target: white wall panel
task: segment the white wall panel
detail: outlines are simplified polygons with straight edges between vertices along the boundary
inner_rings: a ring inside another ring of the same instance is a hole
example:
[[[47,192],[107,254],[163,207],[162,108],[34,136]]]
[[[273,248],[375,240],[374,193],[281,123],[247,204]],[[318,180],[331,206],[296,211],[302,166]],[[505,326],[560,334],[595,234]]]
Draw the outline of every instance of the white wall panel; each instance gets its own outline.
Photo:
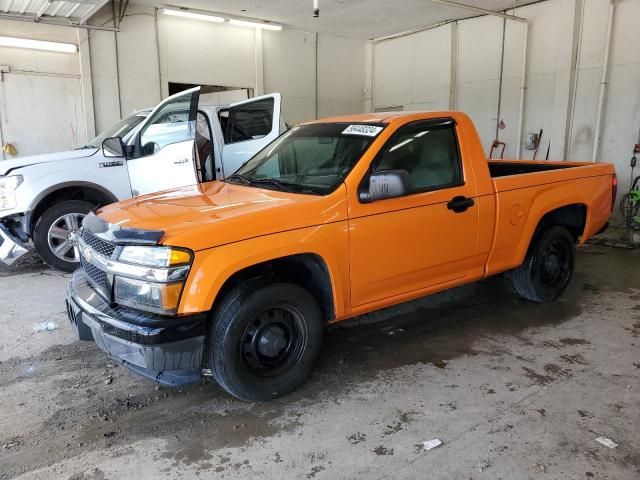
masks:
[[[255,83],[254,29],[243,28],[160,15],[158,23],[161,56],[166,70],[163,74],[169,82],[188,83],[253,88]]]
[[[282,110],[285,121],[290,124],[294,124],[315,118],[315,34],[291,30],[283,30],[278,32],[264,31],[263,38],[264,82],[265,92],[279,91],[282,95]]]
[[[475,123],[483,145],[487,154],[494,138],[497,119],[497,113],[502,34],[503,23],[501,19],[493,17],[481,17],[458,23],[458,82],[457,86],[458,96],[457,103],[458,109],[466,112]]]
[[[433,29],[396,39],[381,42],[374,44],[374,108],[384,108],[401,106],[406,110],[440,110],[448,108],[448,99],[451,69],[451,25]]]

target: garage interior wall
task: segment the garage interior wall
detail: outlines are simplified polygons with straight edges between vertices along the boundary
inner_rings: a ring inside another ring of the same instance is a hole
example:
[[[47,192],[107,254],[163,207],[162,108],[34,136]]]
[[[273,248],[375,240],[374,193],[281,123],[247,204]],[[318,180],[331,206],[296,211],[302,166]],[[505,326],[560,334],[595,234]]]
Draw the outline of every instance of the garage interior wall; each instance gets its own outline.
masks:
[[[495,17],[484,16],[448,24],[414,34],[373,42],[373,110],[399,106],[405,109],[447,109],[450,104],[469,114],[476,124],[487,154],[496,135],[503,30],[504,26],[504,67],[500,118],[506,127],[499,131],[499,139],[507,143],[505,158],[532,158],[533,151],[523,150],[520,156],[516,153],[524,24]],[[569,147],[566,159],[588,161],[592,158],[600,83],[604,56],[609,0],[550,0],[517,8],[515,14],[529,20],[529,32],[524,121],[524,133],[544,131],[537,159],[544,159],[550,142],[550,159],[564,159],[565,140]],[[634,144],[639,142],[640,124],[640,32],[636,25],[640,14],[640,0],[618,0],[614,16],[607,85],[598,160],[615,163],[622,191],[628,189],[630,173],[629,162]],[[571,93],[572,59],[577,52],[575,94],[575,104]],[[566,129],[568,118],[572,120]]]
[[[92,134],[93,125],[87,126],[86,110],[93,112],[91,108],[85,109],[81,73],[81,53],[69,54],[41,51],[35,51],[0,47],[0,65],[9,67],[9,73],[1,74],[0,89],[0,141],[13,145],[21,156],[63,150],[83,144],[88,134]],[[21,22],[1,21],[0,26],[0,35],[73,43],[78,44],[78,32],[74,29],[45,25],[33,25]],[[0,160],[3,154],[0,148]]]
[[[283,116],[289,124],[324,116],[394,108],[439,110],[453,108],[468,112],[476,123],[487,153],[497,132],[501,58],[504,53],[500,118],[504,123],[497,136],[507,144],[505,158],[516,157],[522,53],[523,24],[487,16],[463,20],[392,39],[368,41],[287,29],[276,33],[157,15],[155,9],[130,6],[118,32],[90,31],[6,21],[0,22],[0,34],[79,43],[81,52],[74,55],[0,48],[0,64],[11,68],[0,84],[0,133],[4,142],[13,143],[21,156],[78,147],[95,131],[100,131],[133,110],[152,106],[168,94],[168,82],[208,84],[253,89],[255,94],[277,91],[283,94]],[[591,160],[607,24],[609,0],[549,0],[516,9],[515,14],[530,20],[523,133],[544,131],[538,158],[544,158],[549,147],[549,159]],[[614,20],[599,158],[616,164],[622,192],[629,186],[629,158],[640,131],[640,34],[636,24],[640,14],[639,0],[618,0]],[[111,9],[108,5],[91,20],[94,25],[113,26]],[[521,158],[532,158],[533,151],[522,150]],[[37,108],[44,115],[28,115]]]
[[[127,11],[117,35],[111,32],[90,32],[90,41],[96,125],[98,132],[133,110],[152,106],[168,95],[168,82],[210,85],[253,89],[255,95],[279,91],[283,97],[283,115],[286,122],[292,124],[322,116],[364,111],[365,41],[299,31],[285,28],[281,31],[263,31],[166,16],[149,9],[132,6]],[[103,9],[92,23],[110,25],[111,12]],[[116,36],[118,61],[116,66]]]

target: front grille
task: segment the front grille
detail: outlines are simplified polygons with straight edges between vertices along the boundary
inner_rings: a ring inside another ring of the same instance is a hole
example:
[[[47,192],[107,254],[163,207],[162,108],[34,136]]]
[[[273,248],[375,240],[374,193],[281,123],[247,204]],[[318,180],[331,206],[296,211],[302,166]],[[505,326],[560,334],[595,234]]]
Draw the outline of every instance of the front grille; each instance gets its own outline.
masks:
[[[106,257],[111,258],[115,250],[116,246],[108,242],[101,239],[88,230],[84,229],[81,236],[82,240],[92,249],[98,253]]]
[[[89,263],[83,262],[82,266],[84,270],[87,275],[89,282],[92,286],[106,295],[110,294],[109,293],[109,283],[107,278],[107,274],[93,265]]]

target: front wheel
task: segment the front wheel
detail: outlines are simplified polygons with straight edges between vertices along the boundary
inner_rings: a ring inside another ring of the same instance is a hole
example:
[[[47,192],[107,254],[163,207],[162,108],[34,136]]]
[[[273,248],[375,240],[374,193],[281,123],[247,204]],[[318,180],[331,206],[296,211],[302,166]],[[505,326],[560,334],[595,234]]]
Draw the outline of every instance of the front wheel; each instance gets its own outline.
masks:
[[[563,293],[569,282],[573,272],[575,260],[575,240],[568,230],[562,226],[552,226],[544,231],[530,248],[523,264],[511,272],[511,278],[516,291],[523,297],[536,302],[551,302],[555,300]]]
[[[323,320],[319,306],[311,294],[299,285],[266,279],[254,279],[241,284],[227,294],[215,311],[209,335],[209,361],[214,379],[229,393],[240,400],[249,401],[265,401],[287,394],[301,385],[310,376],[313,365],[320,351],[323,334]]]
[[[67,200],[56,204],[44,212],[38,221],[35,228],[33,238],[36,249],[43,259],[50,267],[67,272],[72,272],[78,267],[80,259],[77,245],[79,229],[85,216],[90,212],[94,205],[85,201],[73,200]]]

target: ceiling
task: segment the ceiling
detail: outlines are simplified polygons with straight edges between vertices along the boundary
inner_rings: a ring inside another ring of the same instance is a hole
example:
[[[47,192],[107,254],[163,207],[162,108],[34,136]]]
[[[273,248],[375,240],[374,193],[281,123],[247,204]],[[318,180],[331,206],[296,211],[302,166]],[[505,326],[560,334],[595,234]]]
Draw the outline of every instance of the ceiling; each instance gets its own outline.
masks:
[[[320,18],[313,18],[312,14],[313,0],[165,0],[135,0],[131,3],[148,6],[177,6],[243,17],[249,17],[281,23],[287,27],[296,29],[364,39],[376,38],[430,26],[447,20],[460,19],[478,15],[467,10],[433,3],[427,0],[319,0],[320,10]],[[455,0],[462,3],[496,11],[532,3],[537,0]]]
[[[5,17],[10,16],[25,18],[50,21],[51,20],[62,23],[83,23],[109,0],[72,0],[68,1],[54,0],[0,0],[0,15]]]

